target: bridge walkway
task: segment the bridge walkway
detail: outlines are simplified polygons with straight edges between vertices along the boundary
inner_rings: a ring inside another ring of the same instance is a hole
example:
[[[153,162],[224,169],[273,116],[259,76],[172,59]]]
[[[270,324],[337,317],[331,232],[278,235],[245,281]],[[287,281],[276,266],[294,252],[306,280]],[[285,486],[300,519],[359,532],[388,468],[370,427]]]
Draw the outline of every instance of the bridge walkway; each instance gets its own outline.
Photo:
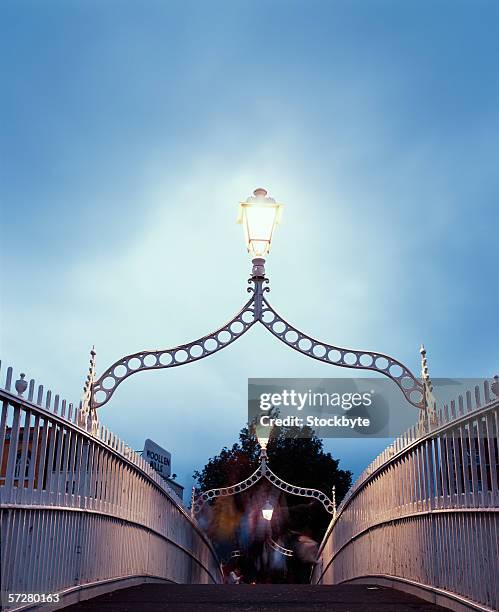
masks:
[[[365,585],[344,585],[322,586],[295,584],[249,585],[188,585],[166,584],[146,584],[117,591],[67,607],[64,612],[136,612],[229,612],[233,610],[243,610],[247,612],[377,612],[444,612],[444,608],[427,602],[411,595],[388,588]]]

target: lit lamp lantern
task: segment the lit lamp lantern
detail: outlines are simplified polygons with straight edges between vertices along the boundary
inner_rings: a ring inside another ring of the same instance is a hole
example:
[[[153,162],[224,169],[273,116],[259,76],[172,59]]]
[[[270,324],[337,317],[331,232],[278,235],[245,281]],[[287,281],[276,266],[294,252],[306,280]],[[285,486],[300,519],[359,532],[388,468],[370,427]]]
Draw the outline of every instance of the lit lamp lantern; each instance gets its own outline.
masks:
[[[273,510],[274,510],[272,505],[270,503],[268,499],[267,501],[262,508],[262,515],[265,520],[270,521],[272,520]]]
[[[254,191],[252,196],[248,197],[245,202],[241,202],[238,219],[237,221],[243,225],[247,249],[253,258],[254,269],[253,273],[257,276],[264,276],[264,258],[269,253],[274,230],[276,226],[280,221],[283,206],[267,195],[267,190],[260,188]]]
[[[257,439],[262,451],[266,451],[269,440],[271,433],[271,427],[267,426],[263,426],[258,419],[255,425],[255,432]]]
[[[269,438],[270,437],[265,437],[264,435],[259,435],[261,434],[257,433],[257,439],[260,446],[262,450],[266,450],[268,444]],[[267,435],[268,436],[268,432]]]

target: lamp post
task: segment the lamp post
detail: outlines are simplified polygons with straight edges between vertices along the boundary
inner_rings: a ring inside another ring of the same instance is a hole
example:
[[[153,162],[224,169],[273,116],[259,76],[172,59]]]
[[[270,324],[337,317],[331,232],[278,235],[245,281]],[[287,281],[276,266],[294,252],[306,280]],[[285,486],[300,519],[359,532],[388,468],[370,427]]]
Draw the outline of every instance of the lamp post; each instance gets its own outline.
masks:
[[[364,371],[368,370],[380,373],[389,378],[397,385],[407,401],[426,413],[428,402],[426,398],[432,394],[425,380],[419,381],[403,363],[384,353],[339,347],[313,338],[292,325],[279,315],[266,298],[265,293],[269,291],[269,280],[265,274],[265,257],[269,252],[276,227],[281,217],[283,207],[268,195],[265,189],[259,188],[240,205],[238,221],[243,225],[246,246],[252,257],[252,270],[247,291],[252,295],[242,308],[227,324],[208,334],[193,341],[174,347],[151,351],[140,351],[120,358],[109,367],[97,378],[95,374],[95,353],[93,353],[90,376],[85,383],[85,391],[80,410],[80,423],[95,427],[97,420],[97,409],[103,406],[110,400],[118,386],[130,376],[142,371],[178,367],[207,357],[227,347],[247,332],[255,323],[260,323],[275,337],[289,347],[308,357],[331,365]]]

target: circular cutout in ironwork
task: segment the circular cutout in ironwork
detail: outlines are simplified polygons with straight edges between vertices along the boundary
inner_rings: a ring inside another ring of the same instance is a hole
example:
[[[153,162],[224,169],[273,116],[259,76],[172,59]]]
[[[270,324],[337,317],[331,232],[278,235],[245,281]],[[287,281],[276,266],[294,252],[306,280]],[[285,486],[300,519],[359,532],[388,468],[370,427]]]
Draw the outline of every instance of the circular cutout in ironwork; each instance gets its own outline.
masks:
[[[238,321],[234,321],[230,326],[230,331],[234,334],[238,335],[239,334],[244,330],[244,326],[242,322]]]
[[[169,352],[165,352],[160,355],[159,361],[161,365],[166,366],[170,365],[172,362],[172,356]]]
[[[328,352],[328,358],[330,361],[335,363],[340,361],[342,356],[341,352],[338,350],[334,349]]]
[[[423,395],[421,391],[418,389],[416,389],[410,392],[410,400],[416,404],[420,404],[421,403],[423,399]]]
[[[188,354],[186,350],[182,349],[177,351],[176,351],[174,355],[174,358],[177,363],[184,363],[188,358]]]
[[[102,387],[107,390],[109,390],[113,388],[116,383],[116,379],[111,376],[107,376],[102,382]]]
[[[157,363],[157,359],[155,355],[153,354],[148,354],[144,357],[143,362],[146,367],[152,367],[156,365]]]
[[[312,348],[312,343],[310,339],[306,338],[301,338],[298,343],[298,347],[303,351],[308,351]]]
[[[273,323],[272,328],[275,333],[280,334],[284,333],[286,329],[286,326],[284,322],[280,321],[277,321]]]
[[[355,365],[357,362],[357,356],[355,353],[351,352],[347,352],[344,356],[343,361],[348,365]]]
[[[265,310],[262,314],[262,321],[265,323],[271,323],[275,320],[276,316],[273,312],[269,310]]]
[[[359,359],[359,363],[364,367],[368,367],[372,366],[374,360],[373,359],[372,355],[365,353],[361,355]]]
[[[121,378],[125,376],[127,372],[127,369],[125,365],[121,364],[117,366],[116,366],[113,371],[113,375],[117,378]]]
[[[400,382],[402,386],[405,390],[409,390],[415,387],[415,382],[412,378],[408,376],[404,376],[401,380]]]
[[[94,397],[96,402],[100,404],[101,403],[105,401],[107,397],[107,395],[104,390],[99,390],[96,392]]]
[[[203,347],[200,345],[196,344],[191,347],[190,346],[189,352],[190,356],[195,359],[200,357],[203,353]]]
[[[385,370],[387,369],[389,364],[388,360],[384,357],[377,357],[375,361],[376,368],[380,370]]]
[[[254,314],[252,311],[246,310],[248,311],[243,312],[241,316],[242,321],[247,324],[253,322],[254,318]]]
[[[403,371],[402,367],[398,364],[395,363],[390,365],[389,370],[390,375],[394,377],[395,378],[399,378],[403,373]]]
[[[204,341],[204,347],[206,351],[211,352],[218,348],[218,344],[216,340],[213,338],[209,338]]]
[[[138,357],[134,357],[129,360],[127,364],[129,369],[133,370],[137,370],[138,369],[142,366],[142,362],[141,361]]]
[[[323,345],[319,344],[316,344],[313,348],[313,353],[315,357],[323,358],[324,357],[326,353],[326,349]]]
[[[222,330],[222,331],[218,333],[217,340],[218,338],[219,343],[223,344],[227,344],[231,339],[232,336],[231,336],[230,332],[226,330]]]

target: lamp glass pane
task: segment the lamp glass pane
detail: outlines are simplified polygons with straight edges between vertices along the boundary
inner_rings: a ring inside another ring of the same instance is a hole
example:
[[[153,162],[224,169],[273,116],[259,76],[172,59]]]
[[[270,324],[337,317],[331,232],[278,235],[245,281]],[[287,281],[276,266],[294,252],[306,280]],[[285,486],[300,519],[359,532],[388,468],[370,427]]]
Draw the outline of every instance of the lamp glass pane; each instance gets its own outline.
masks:
[[[268,444],[269,438],[269,437],[262,436],[257,434],[257,436],[258,442],[261,448],[266,449]]]
[[[261,447],[265,449],[268,443],[272,429],[271,427],[262,425],[258,419],[255,424],[255,433],[258,441]]]
[[[277,217],[277,212],[278,206],[267,205],[249,204],[244,207],[244,222],[247,246],[254,257],[263,257],[268,253],[273,232]]]
[[[270,521],[271,521],[273,513],[273,509],[272,505],[268,502],[263,506],[262,511],[262,515],[265,520]]]

